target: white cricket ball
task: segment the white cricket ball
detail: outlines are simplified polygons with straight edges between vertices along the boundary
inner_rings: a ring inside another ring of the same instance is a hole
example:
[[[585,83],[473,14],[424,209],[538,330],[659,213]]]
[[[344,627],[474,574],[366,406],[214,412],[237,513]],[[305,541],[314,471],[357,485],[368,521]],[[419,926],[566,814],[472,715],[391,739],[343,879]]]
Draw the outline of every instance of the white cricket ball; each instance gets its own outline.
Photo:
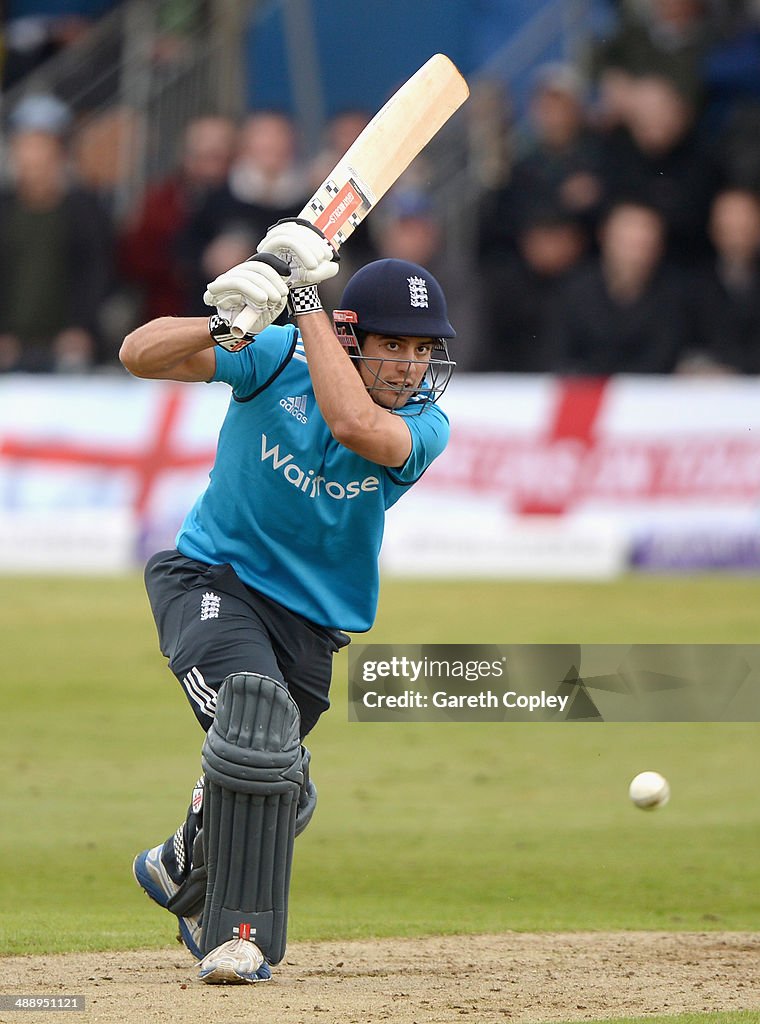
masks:
[[[668,782],[660,773],[653,771],[647,771],[637,774],[630,784],[629,791],[630,798],[637,807],[646,810],[652,810],[665,805],[668,801],[670,796],[670,788]]]

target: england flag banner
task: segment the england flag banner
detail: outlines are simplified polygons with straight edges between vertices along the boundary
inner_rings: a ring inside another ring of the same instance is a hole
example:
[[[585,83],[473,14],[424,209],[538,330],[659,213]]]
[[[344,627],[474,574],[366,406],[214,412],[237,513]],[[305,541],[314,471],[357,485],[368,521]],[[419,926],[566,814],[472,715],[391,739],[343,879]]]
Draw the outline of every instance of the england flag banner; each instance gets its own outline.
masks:
[[[450,445],[407,496],[389,511],[381,564],[388,574],[419,575],[609,578],[631,566],[664,570],[760,569],[760,381],[750,378],[621,377],[602,380],[462,374],[450,387],[441,403],[452,423]],[[186,511],[205,486],[230,393],[226,386],[134,380],[116,374],[78,378],[9,375],[0,380],[0,568],[7,571],[120,571],[140,564],[151,552],[170,545]],[[287,396],[296,416],[299,396]]]

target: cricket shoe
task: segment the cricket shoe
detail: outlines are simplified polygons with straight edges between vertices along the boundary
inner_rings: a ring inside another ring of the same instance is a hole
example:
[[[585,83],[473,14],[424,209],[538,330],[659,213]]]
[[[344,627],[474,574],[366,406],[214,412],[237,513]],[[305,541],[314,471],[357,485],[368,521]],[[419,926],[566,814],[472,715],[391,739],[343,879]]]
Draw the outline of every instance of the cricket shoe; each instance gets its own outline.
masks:
[[[180,887],[171,879],[161,859],[163,844],[152,849],[143,851],[134,858],[133,865],[133,873],[137,882],[150,898],[165,909],[169,901],[176,893]],[[202,957],[200,946],[202,931],[201,914],[190,917],[178,917],[179,933],[181,940],[188,949],[199,961]]]
[[[199,977],[202,982],[209,984],[219,984],[230,983],[235,984],[263,982],[271,980],[271,970],[263,955],[256,944],[251,941],[237,938],[226,941],[207,954],[199,964]]]

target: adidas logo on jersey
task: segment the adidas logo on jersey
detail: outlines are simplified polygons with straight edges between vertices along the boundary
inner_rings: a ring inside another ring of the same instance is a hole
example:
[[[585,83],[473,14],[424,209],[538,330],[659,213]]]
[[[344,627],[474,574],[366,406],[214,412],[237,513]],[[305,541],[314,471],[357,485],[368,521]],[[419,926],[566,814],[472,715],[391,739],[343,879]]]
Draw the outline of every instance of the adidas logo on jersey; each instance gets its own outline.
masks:
[[[278,404],[300,422],[304,424],[308,422],[308,418],[306,414],[307,402],[307,395],[293,397],[283,397]]]

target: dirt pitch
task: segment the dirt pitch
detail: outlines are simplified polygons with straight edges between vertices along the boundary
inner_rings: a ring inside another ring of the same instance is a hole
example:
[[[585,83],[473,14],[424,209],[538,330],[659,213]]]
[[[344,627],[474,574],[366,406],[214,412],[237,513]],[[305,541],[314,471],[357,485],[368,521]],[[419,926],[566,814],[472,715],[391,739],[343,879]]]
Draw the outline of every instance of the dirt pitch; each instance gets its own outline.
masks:
[[[389,1021],[401,1024],[446,1024],[467,1018],[479,1024],[579,1021],[623,1015],[754,1009],[760,1022],[760,933],[623,933],[506,934],[474,936],[317,943],[292,943],[272,982],[256,986],[205,986],[196,981],[193,962],[181,947],[159,951],[12,957],[2,958],[2,994],[85,995],[85,1013],[67,1014],[65,1019],[110,1024],[161,1021],[232,1022],[271,1021],[280,1024],[378,1024]],[[0,1012],[0,1021],[12,1024],[61,1018],[58,1014]]]

